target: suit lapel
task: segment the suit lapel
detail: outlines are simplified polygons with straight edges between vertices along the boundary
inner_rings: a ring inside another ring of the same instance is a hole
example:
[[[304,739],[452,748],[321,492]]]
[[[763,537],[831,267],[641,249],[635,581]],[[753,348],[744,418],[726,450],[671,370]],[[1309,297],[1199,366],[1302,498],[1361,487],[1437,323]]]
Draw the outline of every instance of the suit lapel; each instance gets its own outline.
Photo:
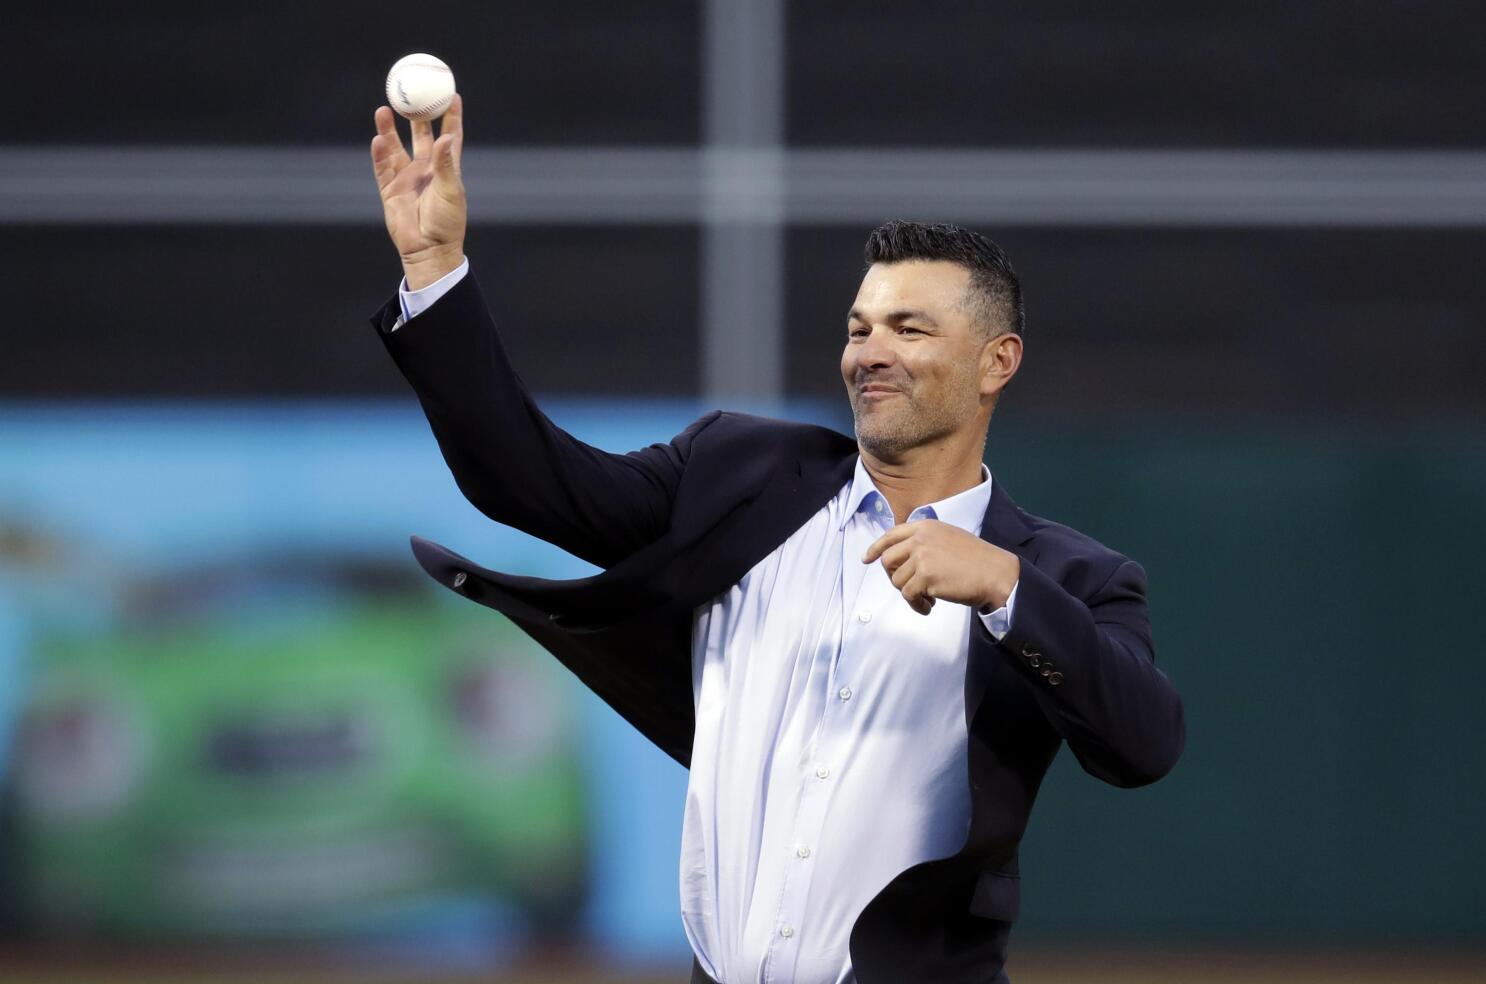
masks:
[[[992,495],[982,522],[981,538],[997,546],[1021,555],[1020,547],[1030,539],[1034,531],[1022,516],[1021,512],[1004,488],[1003,484],[993,478]]]

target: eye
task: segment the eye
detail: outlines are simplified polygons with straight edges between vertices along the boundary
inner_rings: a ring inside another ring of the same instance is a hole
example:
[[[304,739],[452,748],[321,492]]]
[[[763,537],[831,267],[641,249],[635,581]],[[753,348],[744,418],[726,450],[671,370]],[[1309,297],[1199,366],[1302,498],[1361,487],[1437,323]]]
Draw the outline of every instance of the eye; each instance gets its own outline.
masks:
[[[921,334],[923,333],[921,329],[907,325],[899,326],[899,331],[906,333],[914,333]]]

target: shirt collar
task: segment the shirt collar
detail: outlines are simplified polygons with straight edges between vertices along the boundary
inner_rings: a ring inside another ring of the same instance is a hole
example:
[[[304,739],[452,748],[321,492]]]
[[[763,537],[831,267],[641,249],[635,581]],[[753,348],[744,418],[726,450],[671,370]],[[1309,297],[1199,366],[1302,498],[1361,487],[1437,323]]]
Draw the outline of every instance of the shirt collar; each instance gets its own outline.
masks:
[[[982,482],[948,498],[916,508],[910,518],[934,518],[978,535],[991,497],[992,478],[987,465],[981,463]],[[887,502],[875,485],[858,454],[846,504],[838,529],[843,528],[848,520],[862,509],[874,509],[878,501],[882,502],[887,527],[892,524]]]

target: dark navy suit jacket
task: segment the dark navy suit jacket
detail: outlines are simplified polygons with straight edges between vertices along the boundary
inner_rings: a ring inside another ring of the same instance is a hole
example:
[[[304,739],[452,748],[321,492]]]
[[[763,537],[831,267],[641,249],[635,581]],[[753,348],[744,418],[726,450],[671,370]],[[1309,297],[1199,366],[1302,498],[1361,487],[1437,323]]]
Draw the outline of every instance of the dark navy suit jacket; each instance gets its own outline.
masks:
[[[851,476],[858,450],[853,439],[826,428],[721,411],[705,414],[668,442],[620,455],[585,445],[552,424],[538,408],[510,364],[473,272],[412,323],[389,332],[401,310],[395,297],[372,317],[379,336],[416,393],[458,487],[485,515],[546,540],[604,569],[592,578],[554,581],[494,572],[421,537],[412,540],[417,561],[442,584],[507,616],[576,674],[584,683],[672,758],[688,765],[694,733],[690,631],[694,610],[734,584],[833,497]],[[863,911],[849,939],[852,962],[861,984],[967,984],[1003,980],[1007,938],[1019,906],[1018,848],[1041,779],[1064,741],[1088,773],[1120,787],[1150,784],[1174,767],[1185,737],[1181,698],[1154,662],[1143,568],[1081,533],[1022,511],[997,480],[983,523],[982,538],[1018,555],[1022,565],[1013,626],[999,643],[973,618],[964,688],[972,817],[965,845],[956,855],[915,865],[892,881]]]

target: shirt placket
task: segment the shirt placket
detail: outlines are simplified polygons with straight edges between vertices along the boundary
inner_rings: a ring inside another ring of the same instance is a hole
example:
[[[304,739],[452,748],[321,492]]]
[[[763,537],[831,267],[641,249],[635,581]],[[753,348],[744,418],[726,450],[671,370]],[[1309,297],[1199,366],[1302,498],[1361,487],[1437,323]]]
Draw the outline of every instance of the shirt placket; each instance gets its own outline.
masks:
[[[786,866],[774,933],[765,962],[763,980],[771,984],[792,983],[802,933],[809,933],[810,926],[801,924],[819,850],[832,847],[822,842],[823,823],[835,785],[840,781],[845,750],[838,739],[844,714],[849,713],[855,692],[846,680],[855,670],[857,654],[873,617],[873,609],[859,605],[867,579],[859,556],[865,548],[849,530],[842,540],[842,572],[836,589],[841,595],[839,640],[826,677],[827,694],[811,748],[813,753],[801,766],[801,792],[799,797],[789,857],[780,860]],[[886,509],[880,497],[875,498],[876,537],[886,530],[892,521],[881,522]],[[862,569],[847,577],[850,563]]]

